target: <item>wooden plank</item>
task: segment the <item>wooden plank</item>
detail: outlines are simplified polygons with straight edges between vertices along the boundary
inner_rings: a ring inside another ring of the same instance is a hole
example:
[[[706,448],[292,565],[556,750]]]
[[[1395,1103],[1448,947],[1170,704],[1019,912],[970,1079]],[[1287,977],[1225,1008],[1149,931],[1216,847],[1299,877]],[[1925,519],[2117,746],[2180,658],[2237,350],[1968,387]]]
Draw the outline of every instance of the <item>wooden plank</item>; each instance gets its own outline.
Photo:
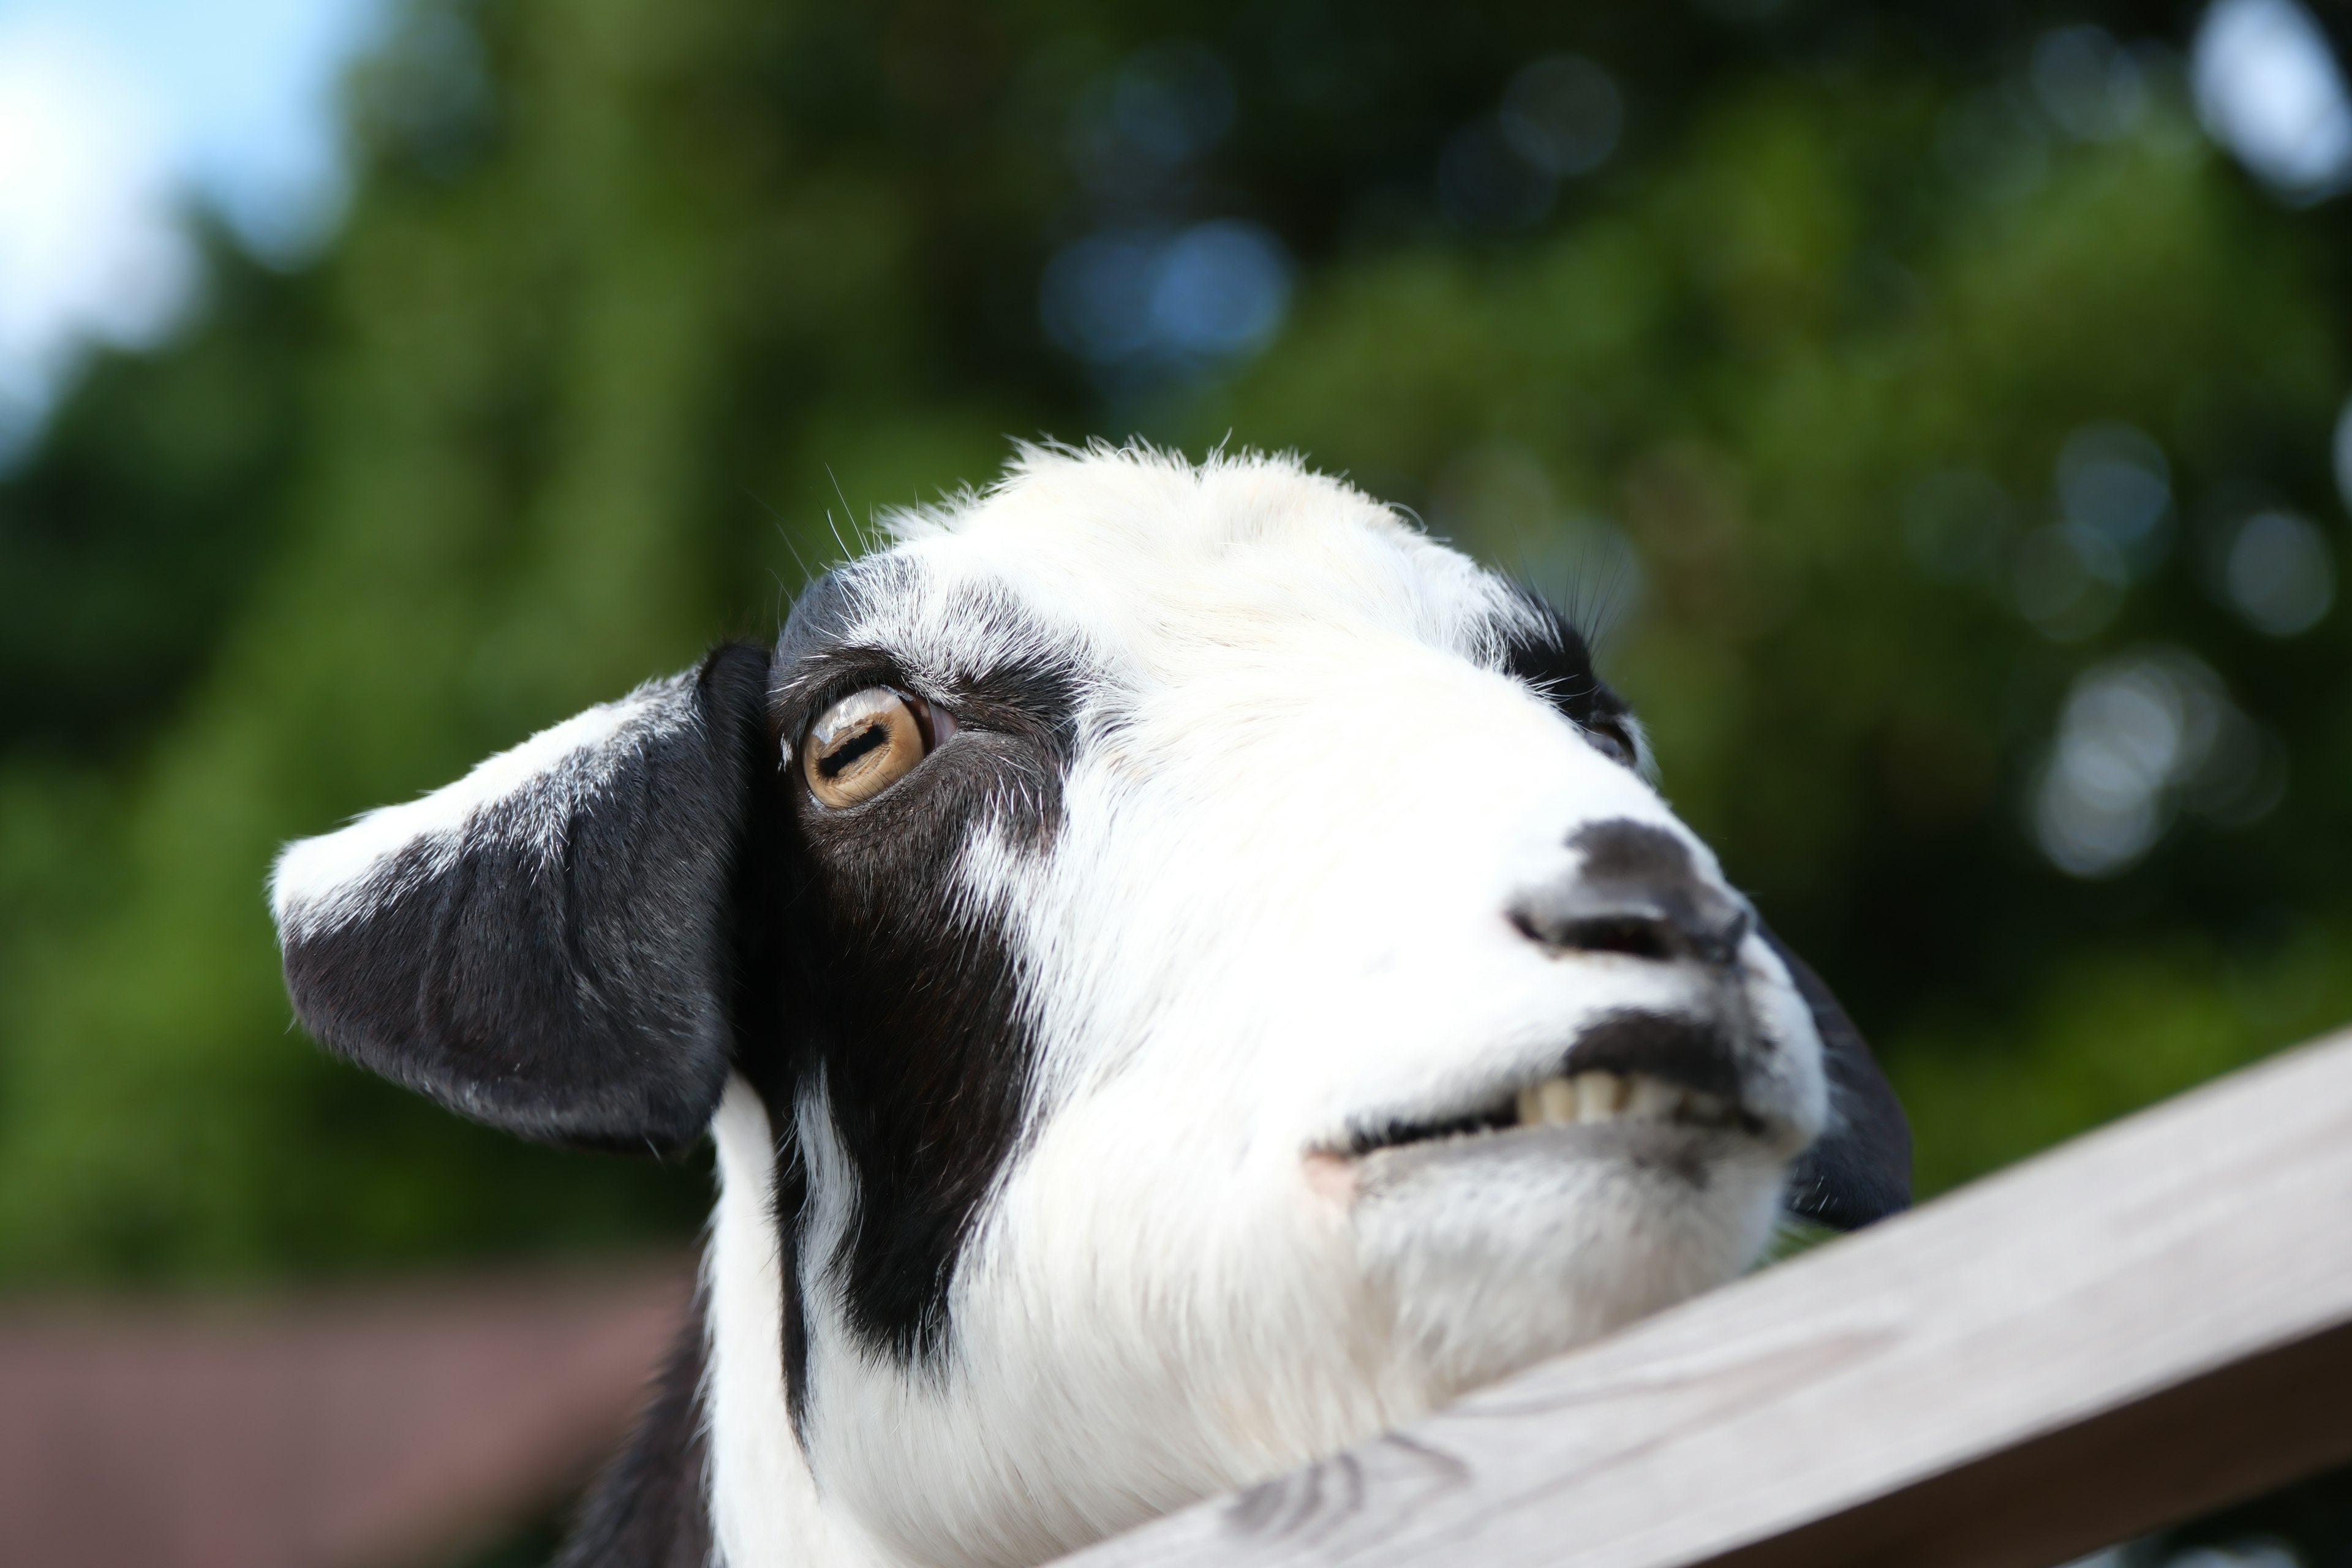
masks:
[[[1204,1503],[1066,1560],[1074,1568],[1154,1568],[1162,1564],[1540,1564],[1588,1568],[2042,1567],[2352,1457],[2352,1031],[2212,1084],[1879,1226],[1742,1281],[1478,1394],[1402,1431],[1242,1494]]]

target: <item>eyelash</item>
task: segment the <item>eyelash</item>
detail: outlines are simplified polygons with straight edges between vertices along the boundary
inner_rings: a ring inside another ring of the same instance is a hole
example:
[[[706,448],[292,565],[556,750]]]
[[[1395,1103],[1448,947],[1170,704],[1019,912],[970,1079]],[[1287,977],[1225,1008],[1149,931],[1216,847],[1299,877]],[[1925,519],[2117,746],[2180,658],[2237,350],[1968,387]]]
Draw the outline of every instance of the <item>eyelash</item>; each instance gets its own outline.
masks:
[[[1520,672],[1520,678],[1533,687],[1536,692],[1624,767],[1636,768],[1639,764],[1639,752],[1630,731],[1614,713],[1589,711],[1580,716],[1573,710],[1577,700],[1591,697],[1600,689],[1596,681],[1565,699],[1558,684]]]
[[[1590,736],[1606,742],[1606,749],[1615,761],[1627,767],[1634,767],[1638,761],[1638,752],[1630,733],[1614,716],[1596,715],[1593,719],[1579,726]]]

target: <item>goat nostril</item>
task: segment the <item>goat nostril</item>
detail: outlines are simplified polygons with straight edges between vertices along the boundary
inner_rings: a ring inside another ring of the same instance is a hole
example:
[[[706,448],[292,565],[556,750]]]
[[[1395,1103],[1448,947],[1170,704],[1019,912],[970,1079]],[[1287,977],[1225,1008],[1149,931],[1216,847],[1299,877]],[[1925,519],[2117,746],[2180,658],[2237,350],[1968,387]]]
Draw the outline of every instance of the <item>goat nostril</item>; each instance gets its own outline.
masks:
[[[1655,825],[1615,819],[1589,824],[1567,841],[1581,858],[1574,874],[1552,885],[1530,889],[1511,903],[1508,918],[1523,936],[1557,952],[1611,953],[1659,962],[1690,961],[1728,970],[1753,925],[1753,917],[1744,900],[1699,869],[1681,839]]]
[[[1732,967],[1749,927],[1745,912],[1721,919],[1708,919],[1687,910],[1668,914],[1636,911],[1564,909],[1556,904],[1549,908],[1523,906],[1511,911],[1511,923],[1524,937],[1554,952],[1619,955],[1654,962],[1691,961],[1722,968]]]
[[[1689,961],[1726,969],[1736,966],[1739,949],[1753,927],[1753,916],[1742,900],[1705,884],[1649,889],[1613,889],[1580,879],[1522,897],[1507,911],[1512,925],[1526,938],[1554,952],[1620,955],[1655,962]]]

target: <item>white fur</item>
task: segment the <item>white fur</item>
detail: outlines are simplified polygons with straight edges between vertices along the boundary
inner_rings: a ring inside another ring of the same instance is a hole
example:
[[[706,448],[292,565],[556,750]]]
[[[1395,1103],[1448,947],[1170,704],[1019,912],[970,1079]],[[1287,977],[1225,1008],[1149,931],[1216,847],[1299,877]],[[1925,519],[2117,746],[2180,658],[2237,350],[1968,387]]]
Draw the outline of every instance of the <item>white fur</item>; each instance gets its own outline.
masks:
[[[888,1562],[849,1518],[824,1508],[792,1428],[783,1381],[780,1250],[775,1212],[776,1153],[769,1119],[758,1095],[740,1079],[731,1079],[712,1126],[720,1193],[705,1263],[709,1342],[703,1403],[710,1430],[727,1436],[711,1444],[709,1466],[715,1551],[725,1564],[879,1563]]]
[[[806,1468],[772,1411],[756,1416],[714,1371],[714,1488],[727,1563],[1034,1563],[1215,1490],[1255,1480],[1418,1415],[1456,1393],[1739,1272],[1769,1237],[1784,1167],[1824,1118],[1818,1041],[1784,969],[1759,939],[1742,953],[1756,1026],[1778,1045],[1780,1144],[1727,1148],[1702,1189],[1613,1164],[1530,1161],[1375,1181],[1375,1155],[1352,1202],[1313,1189],[1302,1159],[1369,1119],[1440,1116],[1539,1077],[1608,1009],[1692,1005],[1691,982],[1670,967],[1612,955],[1562,959],[1525,940],[1503,916],[1513,893],[1573,873],[1579,825],[1627,817],[1675,834],[1710,877],[1716,863],[1652,789],[1491,663],[1496,621],[1519,614],[1499,584],[1354,491],[1286,462],[1031,453],[995,491],[897,521],[899,563],[864,601],[856,638],[897,652],[917,682],[952,691],[954,675],[1018,653],[1077,656],[1097,673],[1049,850],[976,823],[961,867],[970,909],[1012,923],[1043,1053],[1023,1152],[989,1205],[952,1286],[950,1352],[940,1369],[910,1371],[853,1340],[821,1268],[855,1199],[819,1095],[801,1108],[816,1214],[807,1245],[811,1382]],[[723,1203],[716,1252],[769,1245],[737,1239],[735,1141],[722,1116]],[[743,1338],[773,1363],[774,1317],[749,1285],[718,1310],[770,1312]],[[961,612],[985,588],[1021,611],[981,625]],[[772,1364],[758,1370],[758,1400],[776,1400]]]
[[[645,739],[694,720],[691,674],[646,683],[618,700],[592,707],[481,763],[461,778],[418,799],[366,813],[337,832],[295,841],[278,856],[269,886],[273,911],[285,940],[305,940],[356,918],[397,889],[383,885],[393,862],[403,851],[419,847],[432,868],[455,857],[469,826],[519,795],[561,790],[578,797],[594,793],[622,763],[626,741]],[[566,818],[561,812],[519,812],[512,816],[546,833],[560,831]],[[551,836],[537,847],[552,855],[560,846]]]

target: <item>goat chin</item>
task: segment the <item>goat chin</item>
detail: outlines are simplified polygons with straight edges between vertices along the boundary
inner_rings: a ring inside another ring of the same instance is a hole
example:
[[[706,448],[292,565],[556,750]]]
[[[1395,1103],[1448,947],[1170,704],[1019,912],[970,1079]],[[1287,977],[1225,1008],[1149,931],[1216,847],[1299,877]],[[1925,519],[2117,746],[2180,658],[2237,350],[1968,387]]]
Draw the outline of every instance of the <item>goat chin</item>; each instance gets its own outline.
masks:
[[[1405,1353],[1424,1378],[1427,1407],[1612,1331],[1640,1317],[1723,1283],[1750,1265],[1767,1246],[1780,1216],[1786,1167],[1766,1150],[1734,1146],[1710,1152],[1696,1183],[1690,1165],[1667,1154],[1652,1163],[1564,1158],[1540,1146],[1523,1145],[1423,1163],[1378,1178],[1357,1209],[1356,1228],[1366,1270],[1394,1304]]]
[[[712,1521],[719,1562],[742,1568],[785,1563],[865,1568],[1012,1568],[1043,1562],[1211,1494],[1256,1482],[1413,1418],[1462,1394],[1734,1277],[1760,1254],[1778,1217],[1786,1166],[1768,1150],[1712,1149],[1697,1184],[1687,1160],[1566,1159],[1537,1146],[1404,1151],[1369,1161],[1356,1191],[1319,1194],[1280,1215],[1234,1217],[1234,1232],[1257,1231],[1256,1258],[1228,1250],[1222,1302],[1213,1247],[1189,1302],[1120,1300],[1116,1279],[1082,1291],[1063,1279],[1012,1292],[1003,1324],[981,1302],[1007,1283],[998,1279],[960,1309],[959,1331],[975,1344],[930,1375],[875,1356],[815,1396],[808,1447],[793,1430],[781,1373],[782,1287],[774,1224],[775,1140],[759,1097],[737,1082],[714,1123],[721,1191],[705,1270],[709,1359],[704,1385]],[[1118,1358],[1111,1339],[1157,1319],[1170,1343],[1160,1380],[1104,1370],[1121,1399],[1090,1412],[1066,1408],[1074,1376],[1024,1401],[1021,1367],[1040,1356]],[[836,1344],[824,1361],[830,1378],[850,1361]]]

